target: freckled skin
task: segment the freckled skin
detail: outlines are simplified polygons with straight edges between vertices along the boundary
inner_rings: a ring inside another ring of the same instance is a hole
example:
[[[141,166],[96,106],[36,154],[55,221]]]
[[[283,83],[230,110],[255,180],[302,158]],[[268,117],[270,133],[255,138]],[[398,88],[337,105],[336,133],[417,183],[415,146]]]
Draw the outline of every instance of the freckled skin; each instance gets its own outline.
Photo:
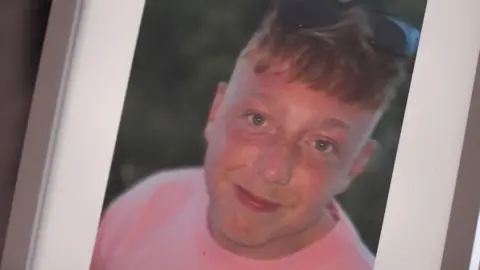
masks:
[[[204,164],[210,201],[209,214],[209,225],[213,236],[220,245],[242,256],[260,259],[278,258],[299,250],[324,236],[334,226],[335,221],[325,208],[334,196],[346,190],[352,181],[362,170],[372,153],[376,143],[368,139],[382,112],[369,110],[343,103],[336,99],[326,96],[322,91],[315,91],[299,83],[289,83],[285,74],[270,70],[260,74],[254,72],[253,58],[240,58],[228,86],[222,82],[218,88],[205,132],[208,146]],[[239,186],[255,195],[281,205],[278,210],[266,213],[253,211],[241,203],[235,193],[235,186]]]

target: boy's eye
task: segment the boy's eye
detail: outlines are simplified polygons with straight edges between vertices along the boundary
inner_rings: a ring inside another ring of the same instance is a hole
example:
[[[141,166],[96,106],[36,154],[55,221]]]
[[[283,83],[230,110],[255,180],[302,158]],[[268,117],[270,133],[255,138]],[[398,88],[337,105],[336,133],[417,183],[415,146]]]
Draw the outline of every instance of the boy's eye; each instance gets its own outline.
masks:
[[[324,153],[331,153],[335,151],[335,146],[331,143],[326,140],[316,140],[315,143],[314,147],[315,147],[317,151]]]
[[[264,126],[266,123],[267,122],[265,117],[262,115],[258,113],[249,113],[248,115],[247,113],[247,118],[250,123],[255,126],[260,127]]]

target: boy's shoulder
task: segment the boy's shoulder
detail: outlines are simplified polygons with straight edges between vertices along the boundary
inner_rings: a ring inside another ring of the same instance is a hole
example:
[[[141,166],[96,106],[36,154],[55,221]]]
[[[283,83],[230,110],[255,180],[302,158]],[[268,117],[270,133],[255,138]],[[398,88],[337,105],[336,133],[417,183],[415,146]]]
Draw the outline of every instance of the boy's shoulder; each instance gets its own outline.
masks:
[[[131,237],[138,234],[148,234],[156,228],[160,228],[164,225],[169,223],[192,199],[198,196],[193,196],[205,190],[204,185],[204,176],[202,168],[186,168],[158,172],[143,180],[113,201],[108,207],[102,219],[97,238],[97,244],[100,249],[108,253],[108,250],[116,250]]]
[[[199,167],[191,167],[187,168],[166,170],[155,173],[140,181],[127,191],[118,197],[111,203],[107,209],[107,213],[112,212],[116,212],[120,210],[129,212],[131,211],[135,212],[148,204],[154,203],[159,199],[165,199],[171,195],[172,195],[173,199],[180,199],[199,189],[204,183],[204,175],[203,168]]]

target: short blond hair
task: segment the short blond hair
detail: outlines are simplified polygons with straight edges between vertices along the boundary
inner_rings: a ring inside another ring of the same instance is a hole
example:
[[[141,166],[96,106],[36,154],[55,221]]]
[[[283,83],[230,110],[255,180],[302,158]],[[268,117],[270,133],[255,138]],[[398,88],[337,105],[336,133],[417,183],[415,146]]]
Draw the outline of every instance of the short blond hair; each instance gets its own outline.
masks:
[[[344,102],[374,109],[387,105],[394,96],[397,88],[405,80],[405,60],[387,52],[374,48],[370,42],[372,34],[366,15],[363,9],[359,7],[352,7],[343,13],[342,19],[332,26],[314,29],[286,29],[280,22],[275,8],[268,12],[262,24],[244,50],[243,55],[254,53],[260,56],[256,63],[256,72],[261,73],[280,63],[287,64],[290,77],[292,81],[304,83],[314,90],[323,91]]]

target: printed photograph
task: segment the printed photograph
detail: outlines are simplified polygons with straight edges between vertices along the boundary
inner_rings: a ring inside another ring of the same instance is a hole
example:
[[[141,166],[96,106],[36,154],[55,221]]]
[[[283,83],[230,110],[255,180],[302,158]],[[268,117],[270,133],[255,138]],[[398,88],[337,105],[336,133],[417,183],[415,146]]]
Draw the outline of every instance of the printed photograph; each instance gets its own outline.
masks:
[[[236,269],[357,270],[373,269],[375,261],[398,143],[427,0],[258,0],[224,1],[147,0],[141,26],[97,237],[90,270],[232,270]]]

